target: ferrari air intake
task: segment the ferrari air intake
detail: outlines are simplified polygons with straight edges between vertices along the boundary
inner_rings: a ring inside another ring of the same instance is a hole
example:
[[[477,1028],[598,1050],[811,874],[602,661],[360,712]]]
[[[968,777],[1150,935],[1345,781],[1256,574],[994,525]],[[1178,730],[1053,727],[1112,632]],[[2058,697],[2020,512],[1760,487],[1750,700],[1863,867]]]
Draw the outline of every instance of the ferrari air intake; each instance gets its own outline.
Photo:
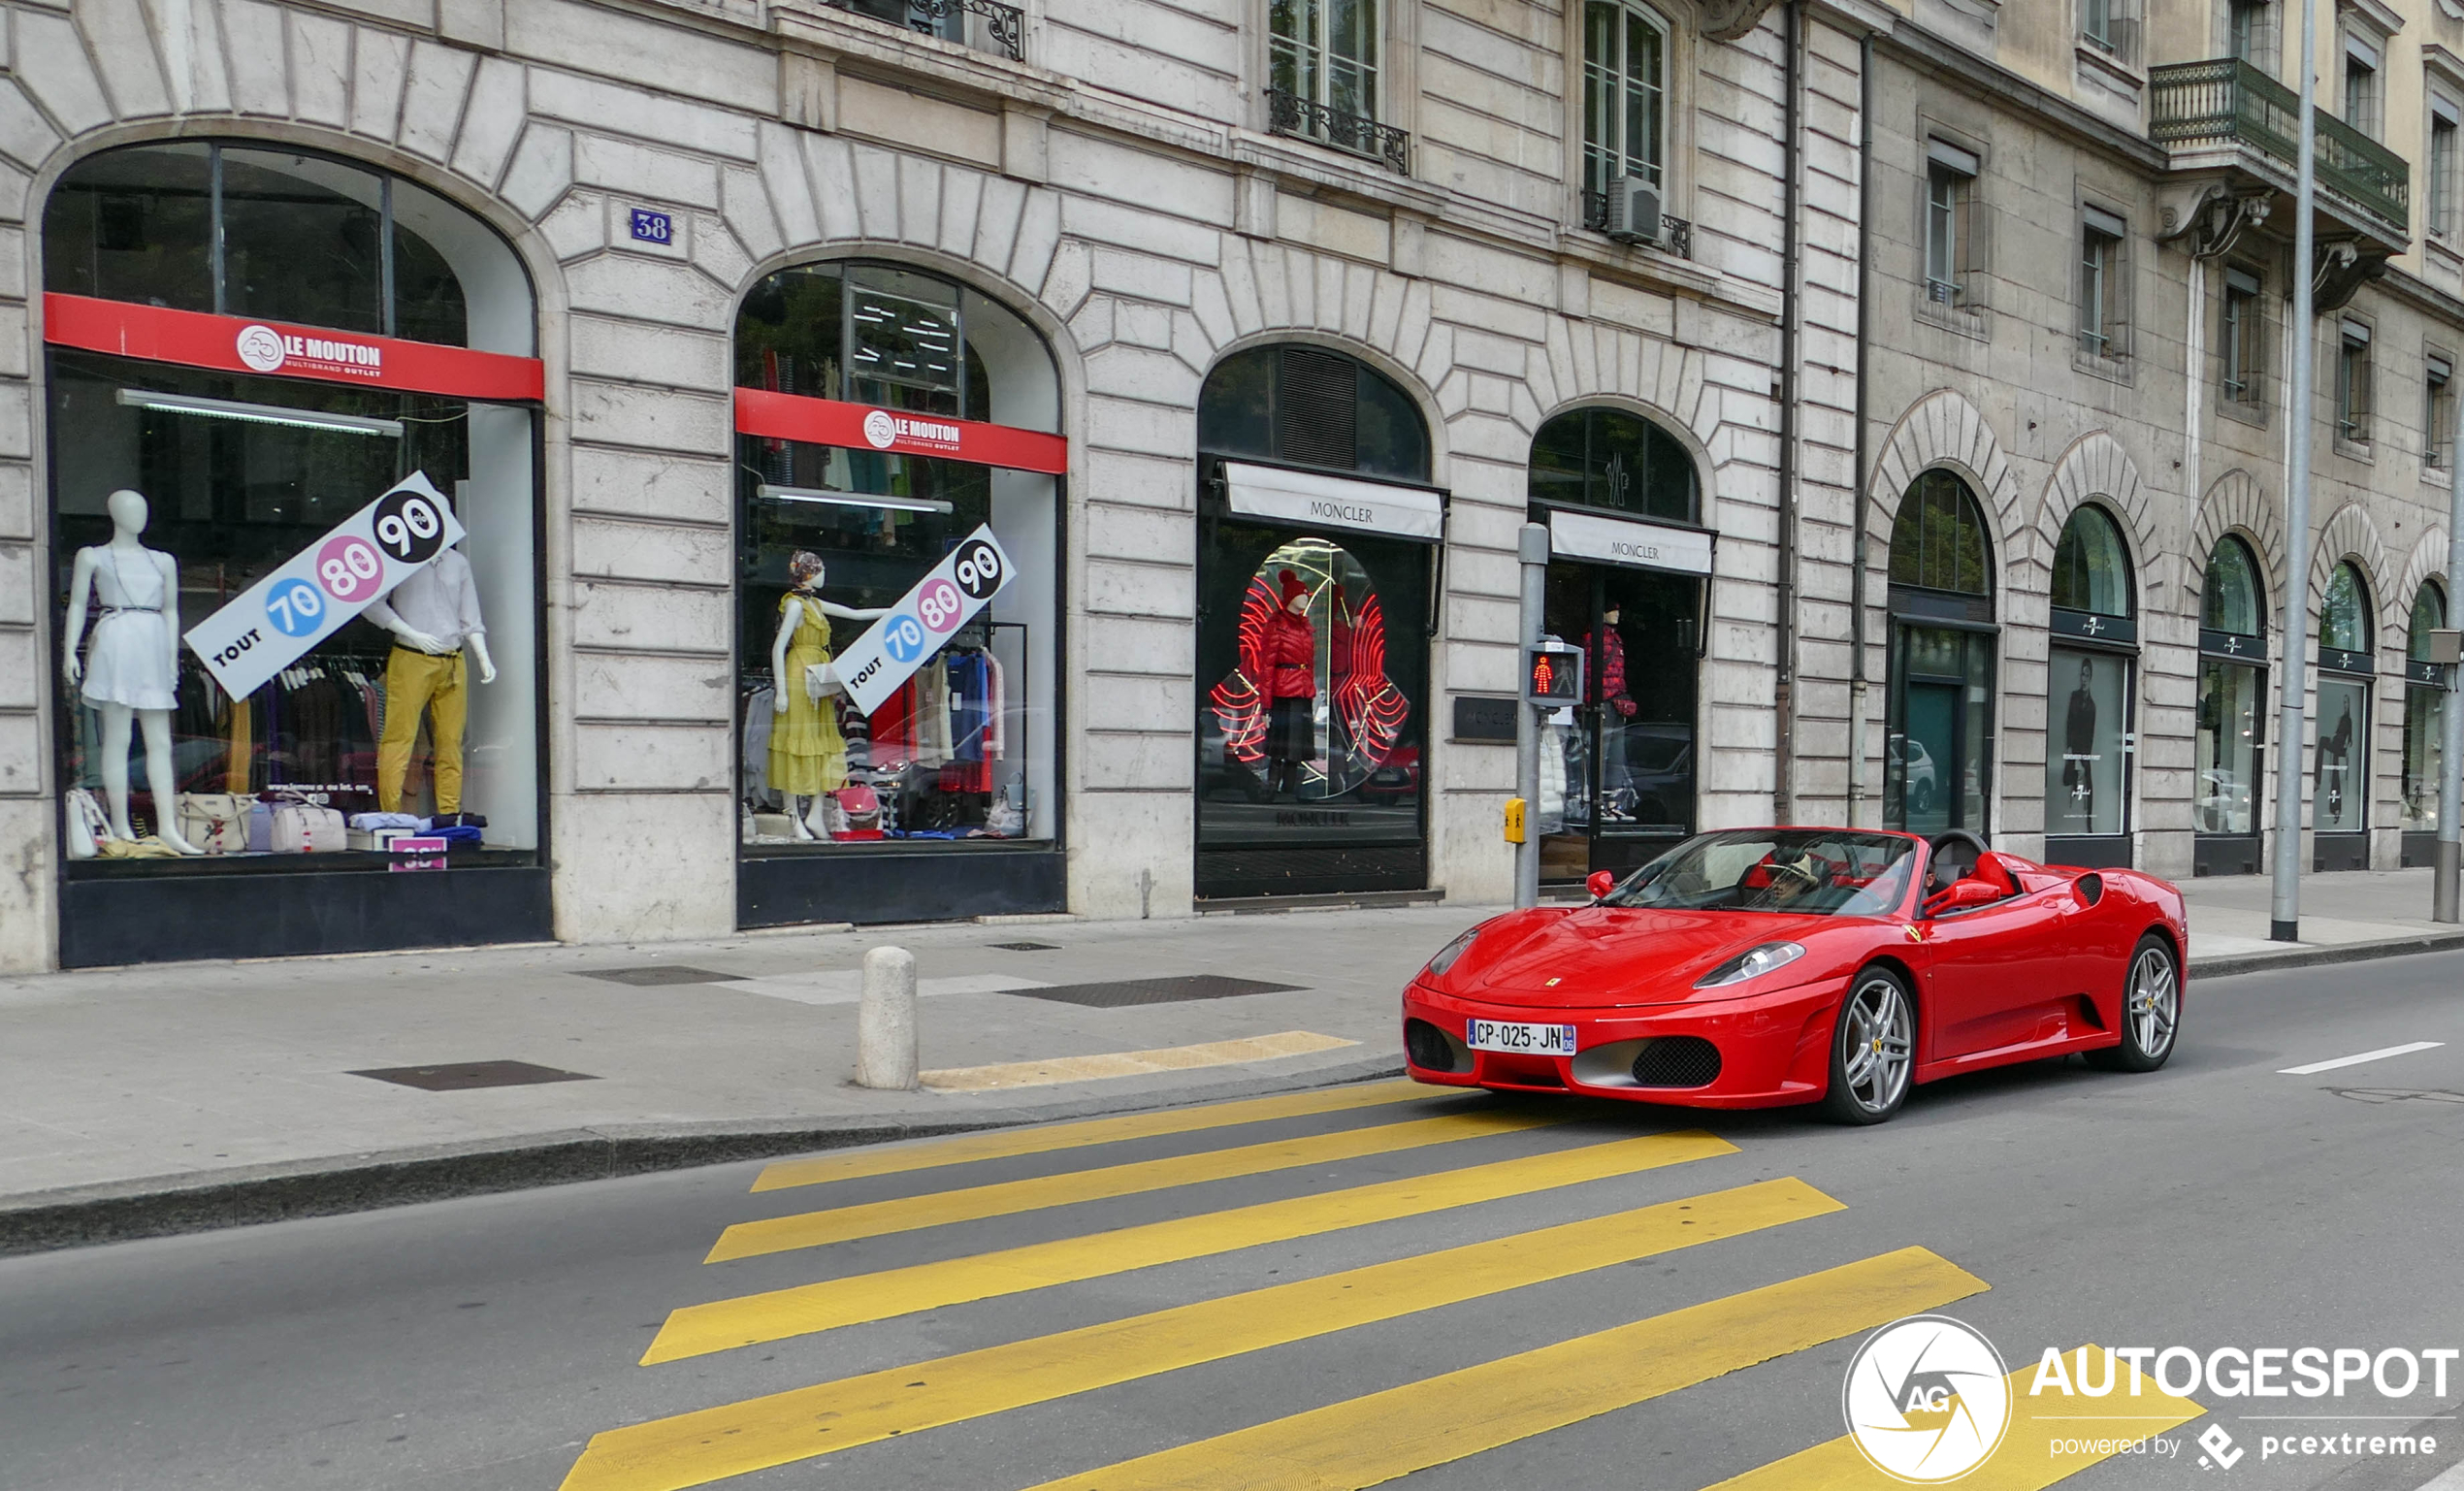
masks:
[[[1718,1049],[1708,1039],[1693,1036],[1674,1036],[1650,1039],[1635,1059],[1631,1074],[1638,1086],[1678,1088],[1705,1086],[1718,1079],[1722,1064]]]

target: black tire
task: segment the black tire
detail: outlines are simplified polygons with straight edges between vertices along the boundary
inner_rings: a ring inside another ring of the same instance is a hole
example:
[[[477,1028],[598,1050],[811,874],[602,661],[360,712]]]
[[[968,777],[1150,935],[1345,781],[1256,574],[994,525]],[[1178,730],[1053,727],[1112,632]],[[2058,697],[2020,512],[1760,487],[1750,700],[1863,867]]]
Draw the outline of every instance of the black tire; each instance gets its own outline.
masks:
[[[1912,1085],[1917,1008],[1904,980],[1886,967],[1874,966],[1860,971],[1850,984],[1834,1024],[1827,1090],[1822,1103],[1822,1114],[1833,1122],[1859,1126],[1884,1122],[1900,1109]]]
[[[2153,1072],[2165,1064],[2177,1044],[2181,1010],[2179,959],[2169,941],[2154,931],[2142,937],[2125,968],[2121,1014],[2121,1044],[2084,1053],[2090,1065],[2104,1070],[2136,1073]]]

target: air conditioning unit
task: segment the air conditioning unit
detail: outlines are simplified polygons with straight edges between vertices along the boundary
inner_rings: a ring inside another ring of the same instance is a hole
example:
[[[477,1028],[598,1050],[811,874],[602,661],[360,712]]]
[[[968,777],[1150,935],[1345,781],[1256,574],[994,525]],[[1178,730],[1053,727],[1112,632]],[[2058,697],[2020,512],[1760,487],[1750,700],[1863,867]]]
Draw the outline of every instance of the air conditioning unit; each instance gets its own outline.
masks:
[[[1663,206],[1660,191],[1638,177],[1619,176],[1610,178],[1607,184],[1605,231],[1612,238],[1628,243],[1658,244],[1663,238]]]

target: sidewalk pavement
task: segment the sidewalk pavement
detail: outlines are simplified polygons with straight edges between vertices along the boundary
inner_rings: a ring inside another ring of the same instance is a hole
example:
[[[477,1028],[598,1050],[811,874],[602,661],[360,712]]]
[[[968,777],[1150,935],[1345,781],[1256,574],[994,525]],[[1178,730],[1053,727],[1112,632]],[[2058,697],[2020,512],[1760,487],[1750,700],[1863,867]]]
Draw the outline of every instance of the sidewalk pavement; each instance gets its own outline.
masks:
[[[305,959],[159,965],[0,980],[0,1253],[186,1230],[936,1133],[1281,1090],[1400,1073],[1397,990],[1438,946],[1498,908],[1434,905],[1117,923],[1066,919],[762,935],[686,944],[516,947]],[[2428,923],[2428,870],[2308,877],[2301,945],[2270,944],[2265,878],[2189,882],[2194,977],[2464,945],[2464,931]],[[859,967],[865,949],[891,942],[917,955],[924,1090],[890,1093],[853,1086]],[[431,1091],[361,1074],[384,1069],[512,1061],[586,1078]],[[1204,997],[1137,1002],[1188,989],[1122,988],[1125,980],[1216,980]],[[1227,993],[1226,978],[1284,987]]]

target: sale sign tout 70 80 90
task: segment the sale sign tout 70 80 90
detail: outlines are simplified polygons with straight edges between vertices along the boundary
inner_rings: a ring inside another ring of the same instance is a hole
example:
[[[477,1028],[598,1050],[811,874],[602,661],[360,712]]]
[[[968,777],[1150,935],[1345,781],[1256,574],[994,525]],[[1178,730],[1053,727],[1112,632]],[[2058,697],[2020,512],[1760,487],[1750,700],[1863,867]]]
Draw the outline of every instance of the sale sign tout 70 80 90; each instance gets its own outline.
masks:
[[[835,665],[843,686],[859,710],[870,716],[943,648],[953,634],[1010,582],[1014,570],[988,524],[961,540],[943,561],[840,655]]]
[[[439,491],[415,471],[187,632],[185,641],[230,697],[243,699],[463,537],[465,532]]]

